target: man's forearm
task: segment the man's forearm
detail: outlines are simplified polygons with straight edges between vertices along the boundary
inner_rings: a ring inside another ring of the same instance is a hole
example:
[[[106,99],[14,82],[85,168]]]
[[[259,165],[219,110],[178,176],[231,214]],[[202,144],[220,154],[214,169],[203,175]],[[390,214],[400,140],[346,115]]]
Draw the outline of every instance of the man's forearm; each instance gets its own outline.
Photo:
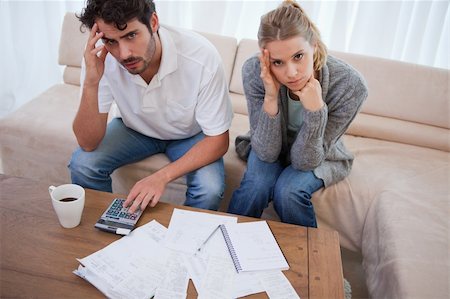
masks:
[[[107,113],[99,113],[98,108],[98,85],[94,86],[83,86],[82,94],[79,109],[73,123],[73,129],[80,147],[87,151],[91,151],[95,149],[103,138],[106,131]]]
[[[211,163],[219,159],[227,152],[229,145],[229,132],[227,131],[219,136],[205,136],[205,138],[192,147],[187,153],[177,160],[169,164],[157,172],[157,174],[163,176],[168,183],[188,173]]]

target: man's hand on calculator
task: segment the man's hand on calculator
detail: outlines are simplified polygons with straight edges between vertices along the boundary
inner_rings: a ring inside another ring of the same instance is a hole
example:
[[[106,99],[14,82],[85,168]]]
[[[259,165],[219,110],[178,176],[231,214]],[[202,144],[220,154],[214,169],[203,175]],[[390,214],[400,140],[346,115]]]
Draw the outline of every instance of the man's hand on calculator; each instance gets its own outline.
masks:
[[[134,185],[129,194],[124,204],[125,207],[129,207],[129,211],[132,213],[140,207],[141,210],[144,210],[150,203],[150,207],[154,207],[159,201],[168,183],[169,182],[165,179],[158,172],[139,181]]]

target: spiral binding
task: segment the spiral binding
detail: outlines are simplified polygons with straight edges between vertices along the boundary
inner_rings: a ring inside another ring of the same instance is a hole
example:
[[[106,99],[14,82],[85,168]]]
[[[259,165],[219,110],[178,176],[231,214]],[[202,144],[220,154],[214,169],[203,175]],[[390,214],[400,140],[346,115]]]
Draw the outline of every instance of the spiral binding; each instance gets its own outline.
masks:
[[[238,273],[243,270],[241,266],[235,250],[230,238],[227,230],[224,224],[221,224],[220,227],[222,233],[227,247],[234,265]]]

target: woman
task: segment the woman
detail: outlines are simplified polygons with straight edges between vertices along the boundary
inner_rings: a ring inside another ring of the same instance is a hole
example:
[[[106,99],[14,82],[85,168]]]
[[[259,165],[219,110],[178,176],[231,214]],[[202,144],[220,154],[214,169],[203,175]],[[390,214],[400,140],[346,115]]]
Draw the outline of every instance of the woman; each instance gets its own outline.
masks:
[[[346,63],[329,55],[316,27],[297,3],[292,1],[284,1],[280,6],[262,17],[258,33],[258,42],[262,54],[250,58],[244,63],[242,72],[243,82],[249,112],[250,126],[249,138],[241,135],[236,141],[238,154],[247,161],[247,168],[240,186],[233,194],[228,211],[230,213],[259,217],[272,199],[276,211],[283,222],[312,227],[317,227],[311,196],[316,191],[340,181],[348,175],[351,169],[353,156],[345,147],[341,138],[356,115],[367,96],[367,88],[364,80],[358,72]]]

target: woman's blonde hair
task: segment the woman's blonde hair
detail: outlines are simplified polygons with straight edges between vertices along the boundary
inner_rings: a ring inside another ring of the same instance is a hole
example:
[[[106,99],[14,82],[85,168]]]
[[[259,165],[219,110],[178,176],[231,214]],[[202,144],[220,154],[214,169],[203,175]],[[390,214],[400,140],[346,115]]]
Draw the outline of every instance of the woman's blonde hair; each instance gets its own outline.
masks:
[[[260,48],[264,48],[267,43],[276,40],[283,40],[291,38],[295,36],[301,36],[312,45],[316,44],[314,55],[314,70],[317,71],[321,69],[326,62],[327,54],[327,49],[324,43],[322,42],[319,30],[317,28],[297,2],[290,0],[292,1],[285,1],[277,8],[269,12],[261,17],[260,25],[258,33],[258,43]]]

